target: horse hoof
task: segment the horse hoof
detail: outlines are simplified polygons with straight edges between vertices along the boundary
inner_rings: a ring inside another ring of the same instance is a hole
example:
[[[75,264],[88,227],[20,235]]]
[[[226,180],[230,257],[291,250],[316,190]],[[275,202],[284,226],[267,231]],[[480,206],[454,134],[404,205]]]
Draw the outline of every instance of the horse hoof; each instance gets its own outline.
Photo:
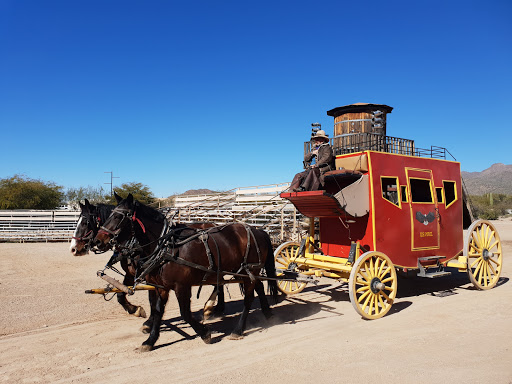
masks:
[[[148,352],[152,350],[153,348],[154,347],[150,345],[146,345],[144,344],[134,350],[139,353],[141,353]]]
[[[244,336],[239,334],[233,333],[228,337],[231,340],[239,340],[243,339]]]
[[[150,332],[151,327],[147,325],[143,325],[140,329],[141,332],[145,334],[151,333]]]
[[[210,344],[211,342],[211,332],[209,331],[208,330],[207,334],[201,337],[204,343],[206,344]]]
[[[139,317],[146,318],[147,316],[145,311],[143,307],[139,306],[134,314],[134,316]]]

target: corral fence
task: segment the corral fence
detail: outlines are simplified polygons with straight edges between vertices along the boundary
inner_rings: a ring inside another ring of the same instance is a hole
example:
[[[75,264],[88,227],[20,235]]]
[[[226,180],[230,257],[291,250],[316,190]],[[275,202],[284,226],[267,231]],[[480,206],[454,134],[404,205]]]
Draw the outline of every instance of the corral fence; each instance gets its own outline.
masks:
[[[304,219],[292,204],[279,197],[280,193],[289,188],[289,183],[237,188],[226,192],[197,195],[181,195],[176,197],[174,207],[163,207],[159,209],[168,217],[179,223],[206,222],[211,222],[219,225],[236,222],[243,222],[264,229],[269,233],[274,244],[289,240],[298,240],[304,232]],[[38,211],[34,210],[0,210],[0,242],[46,242],[69,241],[73,235],[81,211],[67,210]]]
[[[38,242],[69,241],[73,235],[81,211],[61,210],[0,210],[0,242]]]
[[[167,217],[181,223],[204,222],[212,222],[218,225],[236,222],[246,223],[264,229],[269,233],[274,244],[278,244],[284,241],[293,240],[298,240],[304,231],[303,217],[289,201],[280,198],[279,194],[289,188],[290,183],[277,184],[237,188],[226,192],[197,195],[181,195],[176,197],[174,207],[163,209]]]

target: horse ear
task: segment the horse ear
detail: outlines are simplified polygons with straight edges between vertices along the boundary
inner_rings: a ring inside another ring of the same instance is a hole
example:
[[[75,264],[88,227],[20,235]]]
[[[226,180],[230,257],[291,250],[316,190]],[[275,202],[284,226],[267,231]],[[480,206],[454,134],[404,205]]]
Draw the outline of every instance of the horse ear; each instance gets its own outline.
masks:
[[[85,199],[85,206],[90,206],[90,201],[89,203],[88,199]]]
[[[83,209],[85,206],[86,205],[83,205],[79,200],[79,206],[82,211]],[[87,203],[87,200],[86,201]]]
[[[123,200],[121,196],[119,196],[114,190],[114,195],[117,202],[118,205],[122,199]]]
[[[133,196],[130,192],[126,199],[128,204],[131,206],[133,205]]]

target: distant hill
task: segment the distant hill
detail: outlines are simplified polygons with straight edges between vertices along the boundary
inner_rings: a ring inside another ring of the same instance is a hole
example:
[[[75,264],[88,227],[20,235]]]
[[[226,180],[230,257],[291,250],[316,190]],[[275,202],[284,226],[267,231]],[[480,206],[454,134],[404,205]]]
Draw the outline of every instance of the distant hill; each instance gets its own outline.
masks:
[[[208,194],[217,193],[220,191],[213,191],[209,189],[195,189],[191,190],[188,190],[180,195],[195,195]]]
[[[497,163],[481,172],[468,172],[462,171],[461,175],[470,195],[482,195],[488,193],[499,193],[512,195],[512,164],[506,165],[501,163]]]

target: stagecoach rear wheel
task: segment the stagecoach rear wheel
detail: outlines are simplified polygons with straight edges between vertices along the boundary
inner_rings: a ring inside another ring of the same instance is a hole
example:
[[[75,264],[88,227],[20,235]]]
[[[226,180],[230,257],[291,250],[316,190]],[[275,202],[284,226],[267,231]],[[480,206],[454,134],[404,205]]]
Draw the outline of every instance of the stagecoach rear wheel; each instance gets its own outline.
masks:
[[[389,257],[383,253],[375,251],[370,251],[363,254],[358,258],[351,271],[349,281],[349,294],[351,303],[357,312],[365,319],[377,319],[382,317],[389,312],[396,296],[397,288],[397,277],[395,268]]]
[[[300,243],[291,241],[282,244],[275,250],[274,255],[275,264],[277,269],[286,270],[293,272],[299,272],[294,261],[299,255]],[[278,289],[282,292],[288,295],[291,295],[299,293],[306,287],[307,283],[292,281],[278,281]],[[283,272],[278,272],[276,276],[283,276]]]
[[[492,289],[497,283],[501,274],[502,264],[502,250],[500,238],[494,226],[488,220],[477,220],[471,224],[464,240],[464,254],[467,258],[467,273],[470,280],[476,288],[483,290]]]

